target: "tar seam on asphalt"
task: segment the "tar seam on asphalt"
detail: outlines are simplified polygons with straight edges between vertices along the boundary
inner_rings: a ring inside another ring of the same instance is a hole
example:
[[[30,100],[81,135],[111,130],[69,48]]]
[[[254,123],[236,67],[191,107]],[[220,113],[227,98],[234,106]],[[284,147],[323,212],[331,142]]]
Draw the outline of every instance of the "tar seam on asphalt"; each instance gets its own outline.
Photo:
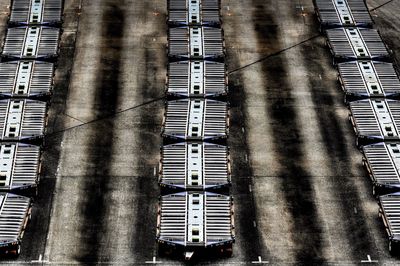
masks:
[[[228,71],[228,75],[232,74],[233,73],[244,69],[248,67],[256,64],[262,62],[267,59],[278,55],[291,49],[297,47],[310,41],[322,35],[318,34],[309,38],[297,43],[293,45],[283,49],[271,54],[261,58],[255,61],[240,67],[239,68]]]
[[[375,11],[380,8],[394,1],[395,0],[390,0],[376,7],[369,10],[371,12]]]

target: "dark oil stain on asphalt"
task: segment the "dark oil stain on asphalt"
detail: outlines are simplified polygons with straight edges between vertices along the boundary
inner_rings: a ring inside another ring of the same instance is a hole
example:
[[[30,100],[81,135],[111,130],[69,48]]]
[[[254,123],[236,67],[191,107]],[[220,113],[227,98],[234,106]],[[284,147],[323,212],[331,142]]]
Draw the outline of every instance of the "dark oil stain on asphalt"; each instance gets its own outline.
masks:
[[[106,221],[106,212],[108,207],[109,193],[109,186],[112,181],[110,175],[110,162],[111,162],[114,132],[114,123],[113,119],[107,119],[102,123],[98,123],[93,126],[94,137],[91,141],[88,156],[91,160],[86,173],[87,176],[83,186],[83,191],[86,192],[81,206],[81,210],[84,221],[79,233],[82,237],[82,244],[81,253],[77,259],[83,263],[87,263],[99,261],[107,261],[109,254],[102,254],[102,249],[106,243],[101,242],[107,226]],[[96,77],[98,78],[95,99],[97,113],[97,117],[103,117],[111,115],[116,111],[117,101],[121,88],[120,74],[121,70],[121,54],[124,28],[125,24],[124,1],[117,1],[107,0],[102,20],[101,45],[101,58]]]
[[[330,182],[339,203],[342,214],[346,221],[341,223],[346,231],[347,240],[350,246],[353,261],[355,261],[367,254],[377,257],[375,253],[376,248],[372,246],[373,240],[368,227],[365,223],[368,218],[360,207],[362,203],[355,183],[354,176],[359,176],[360,173],[354,173],[355,169],[352,169],[351,160],[348,150],[349,143],[346,141],[343,123],[336,115],[335,103],[343,101],[343,94],[337,82],[325,78],[327,74],[325,70],[325,66],[330,64],[330,60],[331,56],[327,48],[313,43],[309,43],[302,46],[302,53],[310,71],[313,75],[309,75],[309,79],[311,88],[311,97],[316,107],[316,113],[325,149],[330,158],[328,165],[333,176],[333,180]],[[348,132],[353,133],[350,124],[345,121],[344,122],[348,127]],[[332,92],[329,88],[337,88],[336,92]],[[357,207],[357,214],[354,213],[354,207]],[[343,102],[342,108],[347,109]],[[319,79],[319,74],[323,79]],[[360,172],[364,175],[364,170]],[[310,53],[311,49],[314,53]],[[364,180],[368,183],[367,179]]]
[[[285,67],[288,63],[279,55],[261,63],[267,92],[266,100],[270,117],[269,123],[272,130],[273,141],[276,145],[277,161],[282,162],[282,169],[279,175],[282,193],[293,225],[290,237],[293,241],[296,248],[293,251],[295,255],[296,263],[324,263],[324,242],[319,214],[315,202],[315,197],[312,185],[312,177],[304,166],[305,162],[302,138],[297,114],[293,106],[294,100],[292,93],[293,88],[287,82],[288,73]],[[274,15],[267,11],[260,1],[252,1],[256,7],[253,16],[259,47],[264,51],[273,52],[283,48],[279,41],[280,37]]]
[[[139,175],[134,193],[138,196],[135,210],[135,215],[137,218],[137,224],[133,225],[135,228],[134,232],[133,247],[135,251],[135,260],[140,261],[148,260],[154,256],[156,244],[155,238],[156,234],[157,203],[160,190],[158,186],[157,179],[154,175],[153,168],[158,165],[150,160],[154,154],[158,155],[161,139],[160,135],[161,129],[161,121],[157,120],[155,114],[163,112],[163,102],[159,101],[140,109],[139,115],[140,119],[140,128],[138,136],[136,138],[139,145],[140,154],[136,154],[140,163]],[[144,52],[144,56],[143,73],[139,76],[144,78],[139,81],[138,87],[140,90],[138,93],[139,97],[145,101],[145,99],[152,99],[161,97],[163,94],[163,82],[156,80],[160,75],[160,70],[165,65],[158,65],[160,61],[156,59],[156,54],[153,49],[146,48]],[[146,40],[151,40],[152,36],[146,36]]]

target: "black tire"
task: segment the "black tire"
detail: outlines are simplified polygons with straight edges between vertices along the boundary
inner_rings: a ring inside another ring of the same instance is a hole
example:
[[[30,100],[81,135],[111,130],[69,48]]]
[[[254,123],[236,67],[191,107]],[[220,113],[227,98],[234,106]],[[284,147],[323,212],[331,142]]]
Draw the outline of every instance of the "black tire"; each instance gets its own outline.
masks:
[[[21,246],[20,244],[16,244],[18,245],[11,250],[10,251],[9,253],[10,257],[15,258],[16,258],[20,255],[21,251]]]

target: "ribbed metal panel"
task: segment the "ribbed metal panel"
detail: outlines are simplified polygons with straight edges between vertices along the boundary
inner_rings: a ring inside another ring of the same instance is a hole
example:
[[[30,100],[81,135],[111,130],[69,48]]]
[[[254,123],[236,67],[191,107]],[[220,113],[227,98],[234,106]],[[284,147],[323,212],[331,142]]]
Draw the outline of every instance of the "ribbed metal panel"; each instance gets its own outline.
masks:
[[[44,135],[46,120],[46,111],[47,107],[46,103],[37,101],[27,100],[2,100],[0,103],[0,141],[31,141],[42,138]]]
[[[7,193],[0,193],[0,247],[18,245],[23,237],[23,233],[25,229],[30,216],[31,208],[31,201],[29,198],[15,195]]]
[[[167,94],[172,96],[185,97],[214,97],[228,94],[227,93],[227,78],[225,70],[225,64],[216,62],[206,61],[182,61],[169,64],[168,75]]]
[[[7,98],[40,98],[50,96],[52,89],[52,80],[54,73],[54,65],[51,63],[36,61],[11,61],[13,62],[0,63],[0,97]]]
[[[40,168],[40,158],[41,154],[40,147],[36,146],[19,143],[9,143],[0,145],[0,191],[7,191],[31,188],[32,187],[36,187],[39,180]]]
[[[399,140],[400,110],[400,102],[392,100],[379,100],[375,99],[371,100],[366,100],[357,101],[349,103],[351,113],[350,118],[351,120],[358,139],[358,143],[362,145],[368,143],[383,141]]]
[[[158,242],[165,243],[165,242],[177,245],[201,247],[210,247],[223,244],[229,244],[234,242],[233,202],[230,196],[221,195],[208,192],[184,192],[161,197],[159,206],[159,215],[157,233]]]
[[[186,143],[167,145],[162,148],[161,159],[161,169],[159,182],[163,186],[173,188],[188,190],[204,190],[221,188],[230,185],[230,171],[228,150],[225,146],[206,143]]]
[[[62,10],[62,6],[63,0],[12,0],[11,10],[10,17],[10,21],[9,21],[11,25],[56,25],[60,24],[61,20]]]
[[[316,13],[322,26],[327,28],[340,27],[371,27],[373,23],[372,19],[370,15],[367,7],[364,0],[315,0]]]
[[[388,60],[389,56],[389,53],[377,30],[373,29],[351,28],[340,28],[336,29],[330,29],[326,31],[329,46],[334,57],[337,62],[343,61],[360,60]]]
[[[400,83],[399,78],[392,64],[391,63],[387,63],[372,61],[355,61],[338,64],[339,78],[343,89],[346,94],[346,98],[350,99],[365,98],[380,98],[385,97],[398,99],[400,95]]]
[[[29,27],[17,27],[8,29],[3,49],[3,58],[7,60],[14,59],[33,59],[50,60],[57,56],[59,39],[60,30],[56,28],[31,26]]]
[[[186,60],[190,59],[197,60],[201,60],[205,59],[212,60],[222,60],[224,56],[224,43],[222,30],[218,28],[206,27],[178,27],[169,29],[169,37],[168,54],[171,60]]]
[[[396,194],[391,195],[387,195],[379,197],[380,213],[383,221],[390,241],[400,241],[400,195]]]
[[[172,26],[201,26],[199,25],[208,26],[218,26],[221,24],[220,17],[220,0],[168,0],[168,23]]]
[[[222,102],[205,99],[182,99],[184,100],[170,101],[168,102],[166,108],[165,120],[163,128],[163,136],[166,137],[184,140],[200,140],[200,141],[226,138],[228,131],[228,108],[226,103]]]
[[[374,186],[379,187],[390,189],[395,189],[400,190],[400,144],[394,143],[377,143],[379,144],[368,145],[363,147],[362,149],[364,157],[364,163],[368,171]]]

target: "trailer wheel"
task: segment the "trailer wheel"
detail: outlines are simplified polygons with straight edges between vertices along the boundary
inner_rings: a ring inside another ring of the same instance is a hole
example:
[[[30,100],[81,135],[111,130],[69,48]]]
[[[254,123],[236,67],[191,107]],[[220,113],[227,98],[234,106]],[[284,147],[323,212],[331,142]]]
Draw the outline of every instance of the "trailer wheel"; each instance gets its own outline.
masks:
[[[228,258],[231,257],[232,257],[233,253],[233,248],[231,247],[227,247],[229,248],[225,248],[223,251],[223,255]]]
[[[21,246],[19,243],[15,248],[11,250],[9,254],[11,255],[11,257],[17,258],[20,254],[21,250]]]

